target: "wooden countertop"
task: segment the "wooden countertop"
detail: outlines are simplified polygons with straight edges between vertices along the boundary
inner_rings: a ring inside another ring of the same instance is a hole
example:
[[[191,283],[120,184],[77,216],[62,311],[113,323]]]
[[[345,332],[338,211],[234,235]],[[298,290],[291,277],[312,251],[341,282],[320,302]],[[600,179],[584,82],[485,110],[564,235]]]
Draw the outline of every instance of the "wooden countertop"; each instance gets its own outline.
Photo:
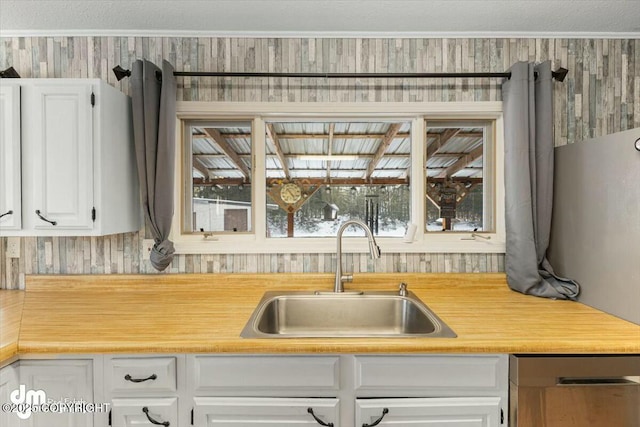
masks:
[[[4,290],[0,292],[0,366],[2,366],[2,362],[11,360],[17,357],[18,353],[18,341],[24,296],[25,292],[13,290]]]
[[[239,334],[266,290],[332,290],[333,274],[195,274],[184,275],[28,276],[17,348],[20,355],[70,353],[411,353],[640,353],[640,326],[617,318],[579,303],[544,299],[519,294],[508,289],[503,274],[356,274],[354,283],[346,284],[349,289],[392,290],[402,281],[457,333],[458,338],[320,338],[242,339]],[[4,301],[14,297],[3,297],[3,318],[19,316],[10,309],[5,314]]]

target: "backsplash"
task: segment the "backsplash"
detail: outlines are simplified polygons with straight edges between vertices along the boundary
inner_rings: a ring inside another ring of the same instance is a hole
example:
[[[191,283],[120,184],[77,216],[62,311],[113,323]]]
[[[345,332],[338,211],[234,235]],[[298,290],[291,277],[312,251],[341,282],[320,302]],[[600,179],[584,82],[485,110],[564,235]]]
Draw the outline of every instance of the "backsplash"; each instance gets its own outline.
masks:
[[[538,61],[553,60],[554,67],[563,66],[570,70],[565,83],[555,83],[555,144],[561,145],[640,126],[640,74],[640,40],[616,39],[414,39],[250,38],[53,37],[0,38],[0,70],[12,66],[24,77],[101,78],[128,94],[128,79],[117,82],[111,70],[116,64],[128,68],[135,59],[146,58],[158,64],[166,58],[179,70],[306,72],[442,72],[505,71],[518,60]],[[502,100],[498,79],[457,79],[435,80],[396,79],[353,79],[215,78],[178,78],[178,100],[260,102],[441,102]],[[7,237],[0,237],[0,288],[20,288],[26,274],[154,273],[152,266],[141,258],[144,231],[105,237],[39,237],[21,238],[20,258],[6,258]],[[336,263],[332,254],[269,254],[247,255],[230,254],[226,255],[176,255],[168,273],[205,272],[330,272]],[[354,264],[354,271],[407,272],[504,272],[504,254],[386,254],[374,262],[365,254],[347,255],[346,265]]]
[[[21,238],[21,258],[6,259],[6,237],[2,238],[0,256],[6,269],[2,278],[9,288],[21,288],[24,284],[24,274],[89,274],[156,273],[149,261],[140,259],[141,250],[141,232],[99,237],[33,237]],[[335,254],[229,254],[177,255],[165,273],[259,273],[282,272],[335,272]],[[504,272],[504,254],[422,254],[383,254],[379,260],[371,260],[368,254],[343,254],[345,268],[357,272]]]

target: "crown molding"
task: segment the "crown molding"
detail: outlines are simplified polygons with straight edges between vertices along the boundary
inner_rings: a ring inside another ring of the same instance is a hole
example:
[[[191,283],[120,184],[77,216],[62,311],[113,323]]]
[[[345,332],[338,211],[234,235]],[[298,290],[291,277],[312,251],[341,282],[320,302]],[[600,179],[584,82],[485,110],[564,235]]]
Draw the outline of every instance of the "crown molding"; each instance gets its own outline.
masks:
[[[530,39],[640,39],[640,32],[297,32],[227,31],[218,32],[212,31],[141,30],[123,30],[84,29],[80,30],[0,30],[0,37],[4,38],[37,37],[199,37],[222,38],[281,38],[322,39],[327,38],[358,39],[362,38],[373,39]]]

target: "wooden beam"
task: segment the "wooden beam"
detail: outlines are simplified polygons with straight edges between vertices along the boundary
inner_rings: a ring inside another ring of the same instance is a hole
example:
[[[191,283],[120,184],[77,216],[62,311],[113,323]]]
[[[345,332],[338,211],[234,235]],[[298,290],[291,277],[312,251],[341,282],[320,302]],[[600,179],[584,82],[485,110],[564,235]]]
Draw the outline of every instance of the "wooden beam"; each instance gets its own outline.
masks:
[[[463,169],[468,165],[483,155],[483,146],[481,145],[467,154],[463,156],[457,161],[446,169],[440,173],[439,173],[437,177],[442,178],[450,177],[459,171]]]
[[[459,204],[480,184],[476,183],[474,185],[473,183],[470,187],[466,188],[466,186],[464,192],[458,195],[457,200],[456,202]]]
[[[392,123],[389,127],[378,148],[373,158],[370,162],[366,173],[364,177],[365,179],[369,179],[378,164],[382,158],[385,152],[393,140],[403,123]]]
[[[410,179],[396,178],[374,178],[367,180],[360,178],[332,178],[332,184],[337,185],[359,186],[366,185],[406,185],[410,183]],[[203,186],[216,185],[238,185],[242,184],[247,185],[247,181],[242,178],[210,178],[208,181],[201,178],[193,178],[193,185]],[[471,183],[472,185],[482,184],[483,178],[474,178],[454,177],[447,180],[449,182]],[[327,181],[322,178],[306,178],[310,185],[326,185]],[[440,178],[428,178],[427,183],[427,189],[431,188],[429,183],[444,183],[446,179]],[[268,178],[269,182],[276,178]]]
[[[276,150],[276,154],[282,166],[283,171],[287,180],[290,180],[290,173],[288,165],[287,160],[282,150],[279,140],[279,138],[272,124],[268,123],[266,126],[268,136],[272,141]]]
[[[439,150],[446,145],[449,140],[454,137],[460,133],[461,129],[457,128],[450,128],[445,130],[442,134],[430,134],[433,136],[437,136],[436,140],[430,143],[427,148],[427,154],[426,152],[427,159],[435,154]],[[426,135],[429,137],[429,134]]]
[[[381,133],[341,133],[339,134],[334,134],[334,139],[379,139],[383,138],[385,134]],[[279,139],[327,139],[329,134],[323,133],[317,133],[307,134],[294,133],[290,134],[280,134]],[[247,139],[253,136],[249,133],[221,133],[225,139]],[[482,137],[484,133],[480,132],[459,132],[458,137]],[[404,132],[396,134],[395,139],[401,139],[408,138],[412,135],[408,132]],[[207,136],[203,133],[194,133],[193,136]],[[431,133],[431,137],[438,135],[440,135]]]
[[[448,179],[431,177],[427,179],[427,183],[444,183],[446,182],[461,183],[482,184],[483,180],[482,178],[455,177],[449,177]]]
[[[245,179],[250,180],[251,176],[251,173],[239,156],[232,148],[227,142],[217,129],[213,128],[205,128],[205,131],[214,141],[228,157],[231,162],[235,165],[245,178]]]
[[[332,185],[349,186],[380,185],[409,185],[409,179],[393,178],[372,178],[371,180],[367,180],[360,178],[333,178],[330,183]],[[193,186],[235,185],[246,184],[248,183],[241,178],[211,178],[207,180],[199,178],[193,178]],[[306,178],[303,180],[311,186],[323,186],[329,184],[327,180],[323,178]],[[268,178],[267,182],[271,181],[275,178]]]
[[[209,178],[209,171],[207,167],[195,156],[193,156],[192,161],[193,168],[195,169],[202,174],[204,178]]]
[[[328,145],[327,149],[327,153],[330,157],[331,156],[333,151],[333,136],[335,128],[335,124],[334,123],[330,123],[329,128]],[[331,164],[328,160],[326,163],[326,180],[331,183],[331,168],[330,166]]]
[[[385,137],[385,133],[334,133],[333,138],[336,139],[381,139]],[[282,139],[329,139],[329,133],[313,133],[309,134],[297,133],[283,133],[278,136]],[[395,139],[401,139],[408,138],[412,135],[408,132],[405,132],[396,134]],[[244,134],[227,134],[231,137],[239,137]],[[245,138],[251,135],[245,134]]]
[[[334,154],[335,161],[340,161],[342,156],[357,156],[363,159],[373,158],[374,154],[344,153]],[[227,158],[227,154],[193,154],[193,156],[202,159],[220,159]],[[294,158],[302,156],[310,158],[317,157],[322,158],[327,156],[323,154],[288,153],[290,154],[284,155],[289,158]],[[410,157],[410,153],[395,153],[391,154],[386,154],[384,158],[406,158]],[[434,157],[460,157],[466,153],[437,153]],[[252,154],[237,154],[241,158],[250,158]],[[278,154],[266,154],[266,157],[278,157]]]
[[[294,224],[295,212],[287,212],[287,237],[294,237]]]

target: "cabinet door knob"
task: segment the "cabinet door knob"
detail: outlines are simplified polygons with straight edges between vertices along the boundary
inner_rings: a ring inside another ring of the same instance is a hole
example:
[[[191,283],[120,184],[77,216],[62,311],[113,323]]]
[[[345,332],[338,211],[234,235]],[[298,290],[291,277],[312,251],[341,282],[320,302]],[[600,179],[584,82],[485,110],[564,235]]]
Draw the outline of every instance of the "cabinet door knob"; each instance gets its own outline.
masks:
[[[58,222],[50,220],[46,218],[42,215],[40,210],[36,210],[35,212],[38,217],[42,220],[49,223],[54,226],[58,224],[56,223]]]
[[[0,219],[1,218],[8,215],[12,215],[13,213],[13,211],[12,210],[8,210],[8,211],[0,215]]]
[[[155,425],[161,425],[167,427],[171,426],[169,421],[161,422],[157,421],[150,416],[148,407],[143,407],[142,410],[145,414],[149,421],[150,422]]]
[[[362,427],[373,427],[378,425],[382,421],[385,416],[389,411],[389,409],[387,408],[383,408],[383,410],[381,416],[374,422],[370,424],[364,423],[363,423]]]
[[[136,383],[144,382],[150,380],[156,380],[157,378],[156,374],[152,374],[152,375],[146,378],[139,379],[137,378],[133,378],[128,374],[127,373],[124,377],[124,379],[131,382]]]
[[[307,412],[312,416],[317,423],[323,426],[328,427],[332,427],[335,425],[332,423],[326,423],[317,417],[314,413],[312,408],[310,406],[308,409],[307,407]]]

